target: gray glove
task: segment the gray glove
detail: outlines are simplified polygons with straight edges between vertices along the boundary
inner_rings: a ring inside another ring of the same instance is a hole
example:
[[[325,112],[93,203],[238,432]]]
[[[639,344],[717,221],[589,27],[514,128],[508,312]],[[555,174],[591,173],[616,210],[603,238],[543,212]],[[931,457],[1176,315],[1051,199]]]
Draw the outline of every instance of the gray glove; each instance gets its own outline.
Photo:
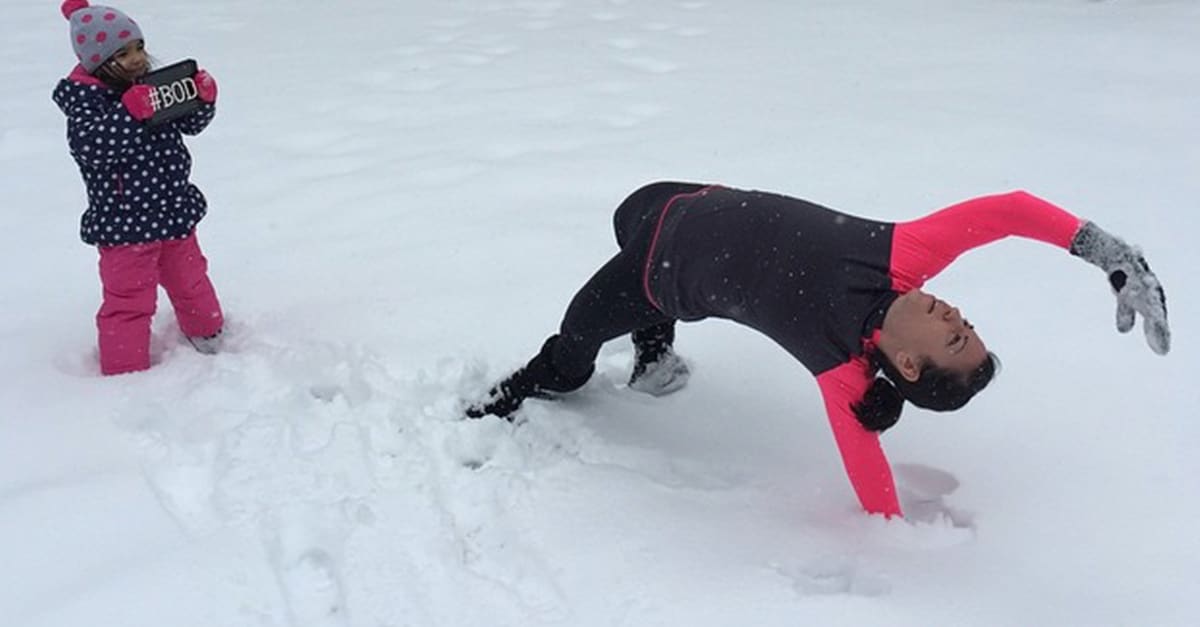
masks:
[[[1085,221],[1073,239],[1070,252],[1105,271],[1117,300],[1116,323],[1119,332],[1126,333],[1134,327],[1136,313],[1143,316],[1143,329],[1150,348],[1157,354],[1166,355],[1170,347],[1170,331],[1168,323],[1165,294],[1159,281],[1146,262],[1139,249],[1128,244],[1092,223]]]

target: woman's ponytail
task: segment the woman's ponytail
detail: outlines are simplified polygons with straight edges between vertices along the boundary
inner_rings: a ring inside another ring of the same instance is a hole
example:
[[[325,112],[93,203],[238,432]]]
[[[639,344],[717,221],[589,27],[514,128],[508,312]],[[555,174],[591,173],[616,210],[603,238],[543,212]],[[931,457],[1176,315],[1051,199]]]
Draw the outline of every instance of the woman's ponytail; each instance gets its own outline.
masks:
[[[999,370],[999,359],[990,351],[980,365],[965,373],[958,373],[926,363],[922,368],[916,381],[908,381],[880,350],[869,355],[872,366],[878,374],[860,402],[852,407],[859,422],[868,430],[881,432],[891,427],[898,421],[904,403],[909,402],[919,407],[935,411],[950,411],[959,409],[992,381]]]
[[[903,406],[904,400],[897,388],[887,379],[883,377],[876,377],[860,402],[853,406],[853,410],[860,424],[869,431],[882,432],[896,424],[900,417]]]

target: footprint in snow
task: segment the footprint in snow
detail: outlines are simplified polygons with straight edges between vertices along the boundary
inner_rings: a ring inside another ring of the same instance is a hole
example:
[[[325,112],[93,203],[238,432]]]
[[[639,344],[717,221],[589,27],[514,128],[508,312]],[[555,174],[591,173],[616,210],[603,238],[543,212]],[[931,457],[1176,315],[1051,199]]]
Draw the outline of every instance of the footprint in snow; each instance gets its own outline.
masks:
[[[341,627],[347,624],[346,615],[340,583],[333,558],[322,549],[313,548],[301,555],[293,562],[284,566],[279,573],[290,613],[296,627]]]
[[[281,589],[292,624],[296,627],[345,627],[349,624],[347,606],[335,553],[344,543],[347,523],[342,512],[330,510],[314,504],[300,504],[282,508],[263,521],[262,533],[267,552]]]
[[[887,595],[891,590],[890,581],[882,575],[865,568],[854,559],[846,556],[826,556],[803,565],[795,566],[774,565],[773,569],[791,582],[794,591],[802,596],[825,595],[847,595],[873,597]]]
[[[945,499],[960,487],[960,482],[951,473],[929,466],[910,463],[895,464],[894,472],[906,519],[915,522],[943,525],[973,532],[975,528],[973,515],[969,512],[951,507],[945,503]]]

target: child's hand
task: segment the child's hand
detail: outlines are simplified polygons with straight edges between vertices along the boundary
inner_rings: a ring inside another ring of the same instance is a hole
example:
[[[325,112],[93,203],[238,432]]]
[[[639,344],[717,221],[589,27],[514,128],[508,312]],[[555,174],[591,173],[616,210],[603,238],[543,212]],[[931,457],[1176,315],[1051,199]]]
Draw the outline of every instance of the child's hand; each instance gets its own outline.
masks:
[[[138,84],[128,88],[121,98],[123,104],[128,111],[131,117],[138,121],[146,121],[156,113],[153,98],[153,86],[142,84]]]
[[[215,80],[207,71],[201,69],[195,74],[194,79],[197,89],[199,98],[203,101],[210,104],[214,103],[217,98],[218,89]]]

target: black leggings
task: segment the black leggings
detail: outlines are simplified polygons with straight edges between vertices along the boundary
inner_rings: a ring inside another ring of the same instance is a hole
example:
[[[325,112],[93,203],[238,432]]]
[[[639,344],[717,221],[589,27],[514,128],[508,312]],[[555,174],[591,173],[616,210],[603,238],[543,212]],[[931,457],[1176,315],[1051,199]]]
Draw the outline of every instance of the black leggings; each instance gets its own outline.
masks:
[[[677,183],[656,183],[641,188],[624,200],[614,214],[614,228],[620,251],[595,273],[573,298],[562,320],[558,339],[551,348],[551,362],[554,369],[566,378],[580,378],[590,373],[601,346],[607,341],[632,332],[634,344],[640,346],[669,346],[674,338],[674,320],[655,308],[648,300],[643,288],[643,272],[660,211],[673,196],[699,191],[704,185]]]

